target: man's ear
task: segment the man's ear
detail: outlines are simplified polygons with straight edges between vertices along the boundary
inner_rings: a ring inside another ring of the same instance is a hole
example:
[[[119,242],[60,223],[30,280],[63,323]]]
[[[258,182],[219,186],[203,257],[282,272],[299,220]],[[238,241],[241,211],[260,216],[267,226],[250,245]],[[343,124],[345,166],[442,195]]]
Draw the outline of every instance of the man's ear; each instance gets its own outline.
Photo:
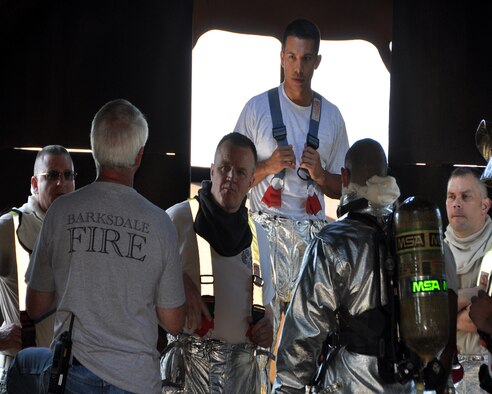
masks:
[[[249,189],[251,189],[251,188],[254,184],[255,180],[255,176],[253,175],[250,180],[249,185]]]
[[[36,176],[32,176],[31,179],[31,193],[34,194],[38,194],[38,180]]]
[[[350,182],[350,170],[346,168],[342,167],[341,170],[341,174],[342,186],[347,188]]]
[[[483,199],[482,204],[482,210],[485,212],[483,213],[488,213],[489,210],[492,204],[492,202],[490,198],[487,197]]]
[[[210,168],[210,179],[214,178],[213,177],[214,171],[214,163],[211,163]]]
[[[317,59],[315,65],[315,67],[313,68],[317,69],[321,61],[322,57],[323,56],[319,54],[318,56],[317,54]]]
[[[138,167],[137,168],[140,166],[143,154],[144,148],[145,147],[141,147],[138,152],[135,160],[134,167]]]

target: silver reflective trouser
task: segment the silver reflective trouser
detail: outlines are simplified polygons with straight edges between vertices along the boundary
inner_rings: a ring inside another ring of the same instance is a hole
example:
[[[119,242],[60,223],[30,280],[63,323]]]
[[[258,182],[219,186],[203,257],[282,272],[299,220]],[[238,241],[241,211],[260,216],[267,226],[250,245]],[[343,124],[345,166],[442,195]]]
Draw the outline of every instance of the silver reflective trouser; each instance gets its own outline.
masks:
[[[4,354],[0,354],[0,394],[5,394],[7,391],[6,387],[7,373],[10,366],[13,360],[13,356],[6,355]]]
[[[260,368],[257,357],[263,358],[266,356],[257,356],[256,345],[250,343],[238,344],[230,344],[212,339],[202,339],[186,335],[181,335],[166,347],[161,358],[161,377],[163,381],[163,394],[179,393],[194,394],[220,394],[249,393],[254,394],[266,393],[270,389],[262,389]]]
[[[253,213],[252,216],[266,231],[269,242],[272,262],[274,271],[272,277],[275,283],[276,295],[272,305],[274,316],[274,334],[276,335],[280,322],[281,316],[290,302],[299,273],[305,251],[307,247],[313,238],[327,223],[322,220],[294,220],[262,213]]]

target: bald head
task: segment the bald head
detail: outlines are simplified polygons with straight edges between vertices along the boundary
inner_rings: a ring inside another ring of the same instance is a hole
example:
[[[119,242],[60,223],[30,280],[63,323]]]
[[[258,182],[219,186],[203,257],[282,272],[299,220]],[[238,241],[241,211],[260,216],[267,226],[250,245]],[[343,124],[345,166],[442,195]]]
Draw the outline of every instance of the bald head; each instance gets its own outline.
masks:
[[[376,175],[382,177],[387,175],[387,160],[384,150],[378,142],[372,139],[367,138],[356,142],[348,149],[345,159],[345,170],[345,176],[342,176],[344,185],[347,186],[349,182],[355,183],[362,186],[366,185],[367,180]]]

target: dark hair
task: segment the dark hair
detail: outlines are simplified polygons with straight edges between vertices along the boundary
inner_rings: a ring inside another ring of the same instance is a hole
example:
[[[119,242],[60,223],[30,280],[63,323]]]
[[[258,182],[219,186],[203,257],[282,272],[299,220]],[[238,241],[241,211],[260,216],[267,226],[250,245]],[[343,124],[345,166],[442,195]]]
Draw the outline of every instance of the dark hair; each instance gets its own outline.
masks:
[[[220,141],[217,146],[216,151],[218,151],[221,145],[227,141],[236,146],[248,148],[252,151],[254,158],[255,164],[258,160],[257,155],[257,151],[255,146],[253,142],[247,137],[237,132],[233,132],[224,136]]]
[[[373,176],[378,176],[383,177],[387,175],[387,161],[385,153],[379,142],[369,138],[366,138],[356,141],[348,150],[345,157],[345,168],[350,171],[350,181],[359,185],[364,186],[369,179]]]
[[[286,43],[287,37],[292,36],[303,39],[313,39],[315,43],[316,54],[318,54],[320,43],[320,32],[316,24],[306,19],[296,19],[289,23],[284,32],[282,38],[282,49],[284,49]]]

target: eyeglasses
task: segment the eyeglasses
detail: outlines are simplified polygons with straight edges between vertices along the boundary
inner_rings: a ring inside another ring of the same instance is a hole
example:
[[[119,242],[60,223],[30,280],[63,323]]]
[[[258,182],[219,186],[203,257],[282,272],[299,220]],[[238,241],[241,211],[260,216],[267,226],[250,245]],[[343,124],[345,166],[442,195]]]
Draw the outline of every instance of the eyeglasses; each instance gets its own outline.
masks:
[[[50,171],[37,174],[36,176],[45,176],[48,181],[55,181],[62,180],[62,176],[65,181],[72,181],[76,178],[77,174],[76,172],[72,171],[68,171],[61,172],[54,170],[50,170]]]

